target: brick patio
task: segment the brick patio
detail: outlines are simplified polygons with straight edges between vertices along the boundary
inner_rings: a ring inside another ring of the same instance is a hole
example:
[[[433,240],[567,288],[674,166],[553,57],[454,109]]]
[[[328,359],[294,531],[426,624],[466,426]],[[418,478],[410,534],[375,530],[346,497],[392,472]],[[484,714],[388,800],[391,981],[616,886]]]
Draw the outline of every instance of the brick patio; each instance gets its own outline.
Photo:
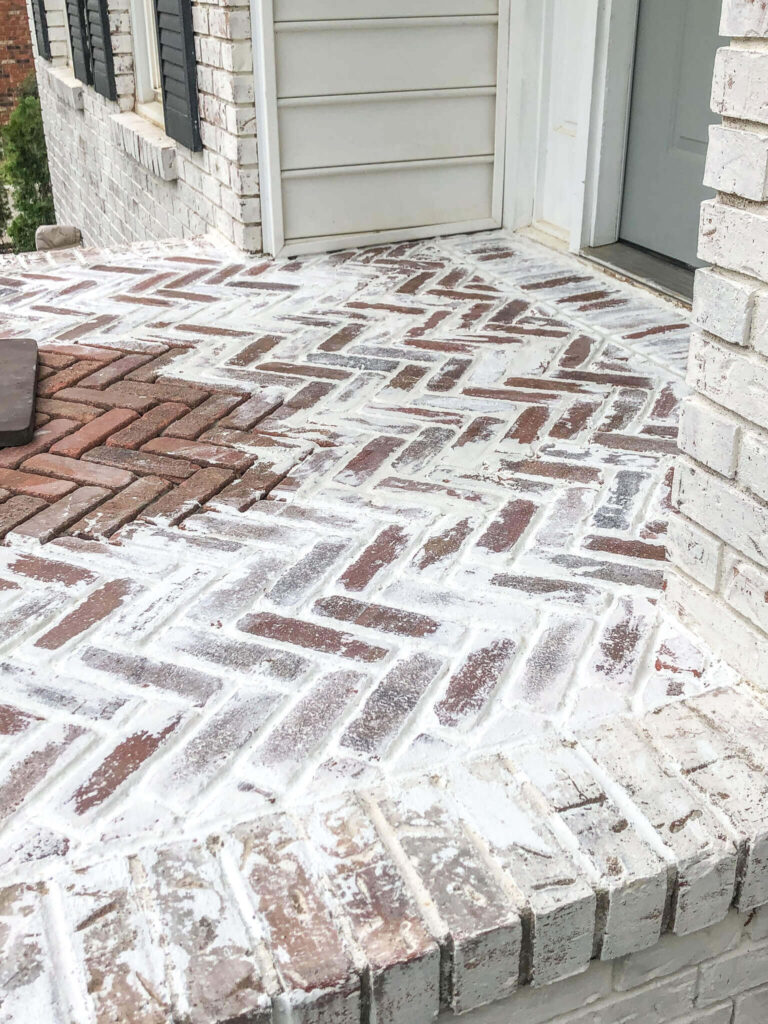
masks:
[[[10,888],[0,893],[0,938],[12,986],[2,1021],[266,1021],[290,1004],[301,1021],[359,1021],[375,1005],[381,1021],[420,1024],[444,1005],[463,1011],[510,993],[520,981],[543,984],[653,944],[668,927],[682,934],[768,900],[761,855],[751,856],[764,816],[718,792],[714,762],[733,764],[762,791],[759,735],[768,709],[662,609],[673,456],[689,336],[685,312],[521,237],[491,234],[354,251],[288,262],[240,262],[202,242],[20,259],[0,264],[0,335],[36,338],[41,348],[38,433],[27,448],[0,450],[0,866]],[[66,969],[52,971],[50,949],[69,947]],[[516,898],[487,865],[492,861],[514,880]],[[728,827],[708,807],[721,803]]]

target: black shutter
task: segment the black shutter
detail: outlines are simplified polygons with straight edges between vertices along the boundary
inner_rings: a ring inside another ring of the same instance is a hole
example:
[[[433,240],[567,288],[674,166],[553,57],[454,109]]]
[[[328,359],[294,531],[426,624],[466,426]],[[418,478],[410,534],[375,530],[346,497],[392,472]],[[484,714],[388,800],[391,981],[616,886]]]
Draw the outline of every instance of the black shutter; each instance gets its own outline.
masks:
[[[72,54],[74,75],[77,79],[86,84],[91,84],[92,80],[90,64],[90,57],[84,5],[84,0],[66,0],[66,8]]]
[[[85,0],[85,9],[90,50],[92,81],[95,90],[112,101],[117,99],[107,0]]]
[[[32,8],[36,39],[38,52],[40,56],[47,60],[51,60],[51,54],[46,13],[44,0],[32,0]]]
[[[200,131],[191,0],[155,0],[159,44],[165,128],[167,134],[193,151],[202,149]]]

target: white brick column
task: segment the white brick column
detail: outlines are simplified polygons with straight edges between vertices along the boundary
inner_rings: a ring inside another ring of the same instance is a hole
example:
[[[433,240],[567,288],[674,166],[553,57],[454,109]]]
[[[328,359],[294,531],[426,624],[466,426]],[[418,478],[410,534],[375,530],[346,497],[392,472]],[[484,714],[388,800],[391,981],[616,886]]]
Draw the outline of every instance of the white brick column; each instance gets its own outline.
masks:
[[[689,381],[695,393],[683,410],[680,444],[683,453],[676,471],[675,501],[679,512],[670,527],[670,554],[677,571],[669,576],[668,599],[673,610],[751,681],[768,689],[768,6],[751,0],[724,0],[721,33],[733,37],[731,46],[718,51],[712,93],[713,110],[722,115],[723,123],[712,128],[704,183],[718,191],[717,198],[702,205],[699,257],[714,265],[697,273],[694,304],[694,333],[689,364]]]

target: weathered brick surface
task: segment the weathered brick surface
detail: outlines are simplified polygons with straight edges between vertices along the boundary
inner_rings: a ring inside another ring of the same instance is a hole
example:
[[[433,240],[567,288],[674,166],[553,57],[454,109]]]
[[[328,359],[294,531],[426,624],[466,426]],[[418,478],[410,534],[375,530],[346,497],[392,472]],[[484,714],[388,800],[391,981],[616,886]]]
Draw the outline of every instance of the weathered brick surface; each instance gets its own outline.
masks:
[[[733,901],[745,911],[768,899],[760,732],[768,723],[765,704],[733,696],[736,719],[703,694],[736,684],[735,674],[663,610],[664,553],[684,551],[700,588],[725,571],[737,622],[761,621],[762,566],[747,552],[733,559],[698,521],[671,515],[671,477],[689,331],[676,309],[615,285],[528,241],[494,235],[377,248],[282,264],[235,265],[205,244],[8,260],[0,300],[3,330],[37,335],[48,380],[73,370],[43,408],[50,430],[0,480],[0,870],[32,891],[47,946],[65,943],[73,970],[35,976],[52,1021],[232,1020],[427,1024],[441,1008],[465,1012],[508,998],[510,1021],[622,1022],[654,1005],[657,1024],[716,1024],[767,981],[696,1006],[697,965],[740,947],[694,936],[723,922]],[[613,983],[611,963],[651,955],[663,933],[688,946],[668,972],[647,959]],[[163,281],[191,273],[200,301]],[[695,487],[709,487],[715,470],[701,467]],[[735,735],[747,707],[751,727]],[[720,778],[739,785],[725,798]]]
[[[698,328],[691,346],[688,381],[697,395],[684,404],[679,445],[687,457],[677,467],[674,500],[681,515],[669,532],[669,552],[680,576],[669,581],[669,606],[690,627],[708,636],[713,647],[754,683],[764,688],[768,638],[758,590],[767,555],[762,546],[768,489],[765,468],[768,455],[766,405],[768,393],[768,301],[768,152],[763,125],[768,124],[768,55],[765,50],[766,5],[745,0],[725,0],[721,30],[736,41],[718,51],[712,93],[712,109],[723,116],[724,124],[711,127],[705,182],[720,193],[702,206],[699,256],[715,265],[697,272],[693,317]]]

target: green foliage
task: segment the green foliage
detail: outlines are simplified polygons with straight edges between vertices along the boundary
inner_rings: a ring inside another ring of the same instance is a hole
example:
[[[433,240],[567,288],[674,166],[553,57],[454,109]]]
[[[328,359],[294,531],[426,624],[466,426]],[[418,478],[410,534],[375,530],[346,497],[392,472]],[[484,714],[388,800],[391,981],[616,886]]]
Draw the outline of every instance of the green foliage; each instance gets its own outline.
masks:
[[[39,99],[34,95],[27,94],[22,96],[7,125],[2,131],[3,157],[0,174],[10,189],[14,216],[7,229],[14,251],[19,252],[35,249],[34,232],[39,225],[55,222],[55,216],[41,112]],[[0,224],[3,218],[0,209]]]

